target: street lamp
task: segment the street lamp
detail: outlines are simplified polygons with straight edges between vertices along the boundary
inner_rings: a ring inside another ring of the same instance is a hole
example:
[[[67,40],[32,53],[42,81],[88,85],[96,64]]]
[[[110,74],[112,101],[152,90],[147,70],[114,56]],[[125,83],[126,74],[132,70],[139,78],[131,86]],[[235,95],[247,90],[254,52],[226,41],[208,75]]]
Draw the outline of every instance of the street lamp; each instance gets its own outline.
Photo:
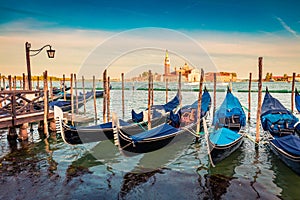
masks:
[[[31,48],[31,44],[27,42],[25,44],[26,56],[27,70],[28,76],[28,80],[29,90],[32,90],[31,75],[30,57],[31,56],[35,56],[39,54],[45,47],[49,47],[51,49],[47,50],[47,54],[49,58],[54,58],[55,52],[56,51],[52,49],[50,45],[48,45],[48,44],[44,46],[39,49],[35,50],[29,49]],[[33,52],[31,55],[30,52]]]

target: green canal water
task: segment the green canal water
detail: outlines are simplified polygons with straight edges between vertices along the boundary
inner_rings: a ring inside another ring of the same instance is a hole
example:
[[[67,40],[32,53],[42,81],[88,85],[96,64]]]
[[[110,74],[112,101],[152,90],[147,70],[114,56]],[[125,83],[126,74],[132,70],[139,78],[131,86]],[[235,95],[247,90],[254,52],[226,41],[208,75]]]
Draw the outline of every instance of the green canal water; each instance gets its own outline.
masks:
[[[126,157],[109,141],[71,146],[63,143],[60,134],[52,133],[47,139],[37,129],[37,123],[29,136],[29,140],[25,142],[10,142],[6,141],[7,129],[0,130],[0,199],[121,199],[300,199],[300,177],[283,164],[262,142],[256,149],[253,142],[246,138],[240,149],[212,168],[208,160],[206,142],[204,138],[198,143],[181,144],[173,145],[151,153],[141,154],[131,157]],[[127,89],[125,93],[125,119],[130,118],[130,113],[133,108],[137,111],[145,109],[147,105],[147,91]],[[256,122],[257,94],[252,92],[251,119],[246,128],[247,134],[254,138]],[[237,91],[248,89],[248,83],[233,83],[233,92],[240,100],[244,107],[248,107],[247,93]],[[121,90],[111,90],[111,112],[117,113],[121,118]],[[193,103],[197,98],[198,94],[192,90],[199,86],[183,85],[183,105]],[[264,83],[263,87],[268,86],[270,90],[291,90],[291,83]],[[288,108],[292,107],[290,93],[272,93],[277,98]],[[163,104],[165,100],[165,91],[154,91],[154,104]],[[94,116],[93,101],[88,101],[87,106],[87,116]],[[102,99],[97,99],[97,111],[100,123],[102,115]],[[221,104],[226,92],[217,92],[217,105]],[[134,88],[144,88],[146,84],[135,83]],[[175,95],[176,91],[169,91],[169,100]],[[218,89],[226,89],[226,84],[218,84]],[[257,91],[257,83],[252,83],[252,89]],[[112,83],[113,88],[120,87],[120,83]],[[126,87],[132,88],[133,83],[127,83]],[[208,89],[213,89],[212,84],[206,84]],[[176,88],[177,84],[169,84],[171,88]],[[156,83],[155,88],[164,86]],[[296,87],[300,88],[300,84],[296,82]]]

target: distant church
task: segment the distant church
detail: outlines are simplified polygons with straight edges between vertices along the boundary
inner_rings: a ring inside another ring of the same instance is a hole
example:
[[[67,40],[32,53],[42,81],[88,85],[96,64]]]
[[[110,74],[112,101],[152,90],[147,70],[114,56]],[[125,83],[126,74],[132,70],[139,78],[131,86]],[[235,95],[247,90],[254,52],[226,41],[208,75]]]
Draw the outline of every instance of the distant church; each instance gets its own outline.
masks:
[[[168,52],[168,50],[166,50],[165,58],[164,63],[164,68],[163,81],[166,81],[167,78],[169,82],[176,81],[178,80],[179,72],[181,72],[182,77],[183,81],[188,81],[190,82],[199,81],[200,77],[199,70],[195,69],[191,67],[186,63],[185,62],[184,66],[178,68],[176,67],[173,69],[176,71],[170,72],[170,60]]]

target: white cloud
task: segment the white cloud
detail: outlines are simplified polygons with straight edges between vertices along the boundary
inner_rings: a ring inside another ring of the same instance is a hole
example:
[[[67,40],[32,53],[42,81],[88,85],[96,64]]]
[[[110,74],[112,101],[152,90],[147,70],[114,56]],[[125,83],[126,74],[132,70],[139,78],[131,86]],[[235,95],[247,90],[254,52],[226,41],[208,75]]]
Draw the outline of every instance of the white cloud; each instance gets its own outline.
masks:
[[[294,30],[284,22],[281,18],[277,17],[276,18],[280,23],[286,31],[287,31],[293,35],[298,38],[299,37],[296,32],[295,30]]]

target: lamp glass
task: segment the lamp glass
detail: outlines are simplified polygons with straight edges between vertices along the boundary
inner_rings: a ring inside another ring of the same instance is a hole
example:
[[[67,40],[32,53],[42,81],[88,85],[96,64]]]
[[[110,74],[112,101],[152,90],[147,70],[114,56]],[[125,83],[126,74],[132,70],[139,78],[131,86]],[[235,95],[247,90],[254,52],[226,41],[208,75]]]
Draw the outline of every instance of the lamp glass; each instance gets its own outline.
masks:
[[[54,58],[55,52],[55,50],[51,49],[49,50],[47,50],[48,57],[50,58]]]

